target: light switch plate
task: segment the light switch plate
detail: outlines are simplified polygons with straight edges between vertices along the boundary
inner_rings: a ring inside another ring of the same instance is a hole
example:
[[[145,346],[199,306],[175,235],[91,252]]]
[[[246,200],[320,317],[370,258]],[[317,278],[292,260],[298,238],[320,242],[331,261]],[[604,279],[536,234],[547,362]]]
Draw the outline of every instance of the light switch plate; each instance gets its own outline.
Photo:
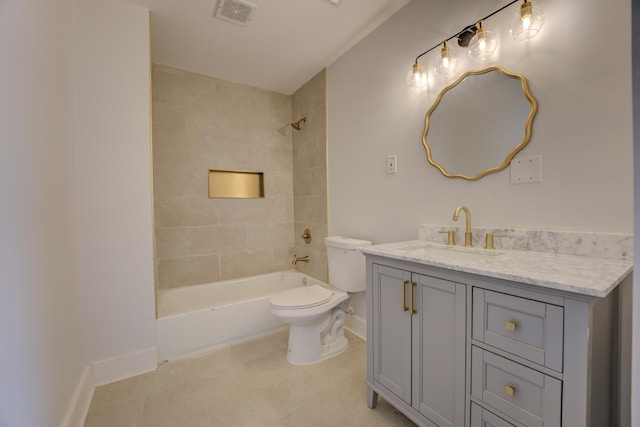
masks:
[[[532,183],[541,182],[542,178],[541,161],[541,155],[534,156],[514,159],[511,162],[511,183],[513,184]]]

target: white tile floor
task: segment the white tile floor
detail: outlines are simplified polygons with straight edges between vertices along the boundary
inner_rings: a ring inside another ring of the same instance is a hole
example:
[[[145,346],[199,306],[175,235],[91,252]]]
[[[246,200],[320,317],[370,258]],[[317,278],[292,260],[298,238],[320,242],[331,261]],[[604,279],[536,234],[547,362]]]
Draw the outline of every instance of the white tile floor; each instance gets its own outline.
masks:
[[[346,352],[317,364],[305,366],[291,366],[286,360],[288,330],[197,357],[168,363],[161,366],[154,372],[100,387],[96,389],[84,427],[139,427],[143,426],[166,427],[265,427],[364,426],[369,427],[398,426],[415,427],[415,425],[380,397],[376,409],[368,409],[366,402],[366,343],[349,334],[350,347]]]

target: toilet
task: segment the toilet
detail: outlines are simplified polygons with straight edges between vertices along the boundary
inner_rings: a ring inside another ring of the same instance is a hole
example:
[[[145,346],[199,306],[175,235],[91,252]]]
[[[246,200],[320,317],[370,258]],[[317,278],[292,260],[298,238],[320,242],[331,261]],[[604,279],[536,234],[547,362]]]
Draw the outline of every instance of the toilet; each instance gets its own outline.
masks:
[[[271,298],[271,312],[277,318],[290,325],[287,359],[291,364],[302,365],[314,363],[343,352],[348,348],[348,342],[344,334],[344,322],[352,293],[365,291],[365,258],[359,249],[372,243],[368,241],[338,236],[325,237],[329,272],[329,285],[320,282],[278,293]]]

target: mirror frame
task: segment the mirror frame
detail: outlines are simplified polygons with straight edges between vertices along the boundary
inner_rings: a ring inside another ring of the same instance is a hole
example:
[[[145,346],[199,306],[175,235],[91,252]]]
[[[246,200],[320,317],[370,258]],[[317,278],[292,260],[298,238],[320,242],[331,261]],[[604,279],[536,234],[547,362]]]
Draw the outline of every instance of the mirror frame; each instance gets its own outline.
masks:
[[[425,125],[422,137],[422,143],[425,148],[428,162],[439,170],[445,177],[452,178],[460,178],[471,181],[477,180],[491,173],[499,172],[507,167],[516,154],[524,148],[529,142],[531,138],[533,120],[537,112],[538,108],[537,102],[531,93],[526,78],[522,75],[510,72],[499,66],[492,66],[484,69],[468,71],[463,74],[454,81],[441,90],[425,117]],[[427,137],[431,116],[438,106],[446,93],[454,88],[469,76],[485,74],[492,71],[496,71],[509,78],[516,79],[520,81],[523,94],[530,104],[531,108],[526,121],[524,136],[518,145],[514,147],[501,164],[495,167],[484,170],[473,176],[466,175],[447,172],[443,166],[438,163],[433,159],[431,149],[427,141]]]

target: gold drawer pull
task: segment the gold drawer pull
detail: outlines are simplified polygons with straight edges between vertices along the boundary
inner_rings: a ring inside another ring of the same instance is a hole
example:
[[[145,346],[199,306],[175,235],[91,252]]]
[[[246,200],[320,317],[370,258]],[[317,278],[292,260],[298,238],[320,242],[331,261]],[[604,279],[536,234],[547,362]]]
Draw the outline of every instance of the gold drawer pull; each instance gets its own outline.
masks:
[[[509,332],[514,332],[516,331],[517,323],[515,322],[506,321],[504,326],[505,330]]]
[[[409,280],[405,280],[402,284],[402,308],[403,312],[404,312],[408,311],[408,307],[406,305],[406,285],[409,284]]]
[[[504,394],[509,397],[512,398],[514,397],[515,393],[515,388],[511,386],[505,385],[504,388]]]
[[[414,282],[411,283],[410,301],[410,305],[411,311],[410,311],[412,315],[417,313],[417,312],[414,308],[414,288],[418,285]]]

